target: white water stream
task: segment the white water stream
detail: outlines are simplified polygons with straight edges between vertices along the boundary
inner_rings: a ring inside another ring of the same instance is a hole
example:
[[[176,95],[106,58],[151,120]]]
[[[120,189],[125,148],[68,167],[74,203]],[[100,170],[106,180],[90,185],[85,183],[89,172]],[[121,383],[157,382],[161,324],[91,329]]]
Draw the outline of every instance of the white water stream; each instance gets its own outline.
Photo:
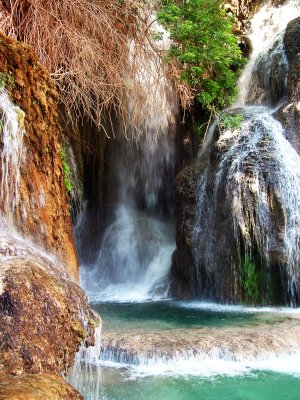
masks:
[[[214,183],[216,195],[223,177],[226,182],[226,204],[232,211],[234,229],[243,235],[246,246],[251,247],[249,232],[254,232],[255,239],[267,260],[271,257],[274,243],[273,212],[269,205],[269,185],[284,208],[285,223],[281,235],[283,249],[282,254],[285,259],[287,279],[287,291],[289,299],[293,300],[299,279],[300,207],[300,157],[285,138],[284,131],[280,123],[273,118],[274,109],[267,108],[272,104],[269,81],[260,82],[256,75],[258,64],[262,61],[266,75],[270,73],[270,59],[283,51],[282,33],[289,21],[300,14],[298,1],[288,1],[284,6],[276,8],[267,3],[253,18],[251,38],[254,50],[240,81],[240,96],[236,105],[245,118],[238,130],[224,129],[217,143],[222,155]],[[120,170],[119,202],[116,208],[115,219],[108,227],[104,234],[96,265],[92,269],[84,268],[82,272],[82,281],[92,301],[141,301],[153,298],[157,295],[165,295],[165,281],[170,265],[170,258],[174,248],[170,227],[162,221],[137,209],[136,190],[140,189],[149,196],[146,212],[157,204],[159,190],[163,182],[155,166],[166,159],[156,158],[158,148],[153,144],[145,150],[149,167],[141,169],[134,161]],[[250,356],[243,356],[220,345],[207,352],[199,348],[194,350],[173,348],[167,356],[143,354],[144,349],[131,357],[130,351],[125,344],[123,350],[121,339],[116,332],[116,348],[102,348],[101,358],[79,356],[88,376],[84,376],[78,363],[72,383],[81,382],[79,386],[89,399],[100,399],[99,374],[100,368],[116,368],[127,372],[126,379],[134,379],[153,376],[195,376],[205,378],[226,375],[231,377],[250,374],[256,371],[271,371],[300,376],[300,349],[278,339],[278,351],[270,351],[266,348],[260,348]],[[205,245],[201,253],[195,255],[196,259],[205,259],[206,264],[213,263],[213,232],[210,228],[214,225],[214,198],[207,198],[208,170],[202,177],[199,183],[198,210],[196,219],[195,240],[205,236]],[[234,312],[295,314],[299,317],[299,309],[250,308],[202,303],[185,303],[182,307],[216,311]],[[286,56],[281,55],[280,64],[284,74],[282,95],[284,95],[287,66]],[[257,200],[246,211],[243,206],[243,198],[249,194]],[[204,150],[211,146],[212,136],[208,135]],[[166,347],[175,340],[170,330]],[[90,391],[88,382],[96,382],[96,389]],[[137,188],[141,176],[145,186]],[[269,52],[277,40],[276,48]],[[132,172],[136,167],[138,174]],[[121,344],[118,350],[118,339]],[[223,333],[226,338],[226,328]],[[252,344],[255,350],[255,340]]]
[[[249,37],[252,44],[252,53],[248,62],[239,80],[239,96],[236,103],[236,107],[242,106],[248,104],[265,104],[268,100],[269,85],[268,81],[270,77],[270,62],[276,55],[280,54],[280,66],[286,76],[286,68],[287,60],[285,54],[282,53],[283,48],[282,39],[284,30],[289,22],[300,15],[300,8],[298,0],[288,0],[283,6],[275,7],[269,1],[256,13],[251,22],[251,27]],[[257,66],[263,67],[265,78],[261,85],[256,81]],[[276,42],[278,42],[273,51],[270,52]],[[262,64],[259,63],[263,60]]]
[[[1,179],[0,186],[1,190],[0,197],[1,203],[0,228],[11,228],[14,222],[14,212],[19,203],[20,171],[21,165],[24,160],[25,154],[25,150],[23,142],[23,138],[25,134],[24,123],[24,112],[18,107],[14,105],[10,99],[8,94],[4,88],[0,88],[0,118],[1,122],[0,129],[0,136],[2,145],[1,154]]]
[[[203,157],[214,145],[220,159],[216,172],[209,168],[202,174],[199,183],[197,206],[194,234],[194,254],[197,265],[202,266],[213,282],[222,279],[218,274],[227,238],[219,239],[219,244],[216,249],[216,235],[220,235],[220,231],[218,217],[220,200],[225,208],[231,211],[236,254],[247,253],[246,258],[240,257],[239,264],[252,259],[253,252],[258,251],[264,265],[261,277],[265,303],[268,303],[268,293],[270,282],[274,277],[274,271],[270,269],[270,265],[280,264],[281,283],[285,301],[291,305],[299,300],[300,274],[299,269],[300,255],[300,156],[286,138],[283,126],[275,119],[274,115],[284,99],[286,89],[288,62],[284,50],[283,37],[287,23],[300,15],[300,6],[298,1],[290,1],[276,9],[267,2],[253,18],[250,37],[253,45],[253,53],[239,81],[240,95],[234,107],[227,111],[228,116],[238,114],[243,116],[243,120],[238,128],[221,128],[218,140],[213,143],[217,122],[212,126],[199,157]],[[232,259],[232,298],[236,298],[241,274],[240,268]],[[275,64],[278,68],[278,79],[283,82],[273,85],[275,72],[271,70]],[[202,272],[198,270],[198,280],[200,281]],[[269,107],[275,102],[279,103],[273,108]],[[206,292],[210,293],[207,287]]]
[[[178,106],[171,82],[167,78],[165,65],[148,43],[148,51],[135,60],[134,76],[128,76],[128,119],[125,123],[124,132],[116,131],[116,138],[111,140],[107,163],[109,190],[113,203],[113,216],[102,237],[95,263],[81,266],[81,282],[91,301],[139,301],[167,296],[168,290],[168,276],[171,264],[171,256],[175,248],[174,238],[175,236],[174,227],[170,217],[172,213],[171,197],[172,198],[175,155],[174,130]],[[137,86],[139,95],[132,97],[130,87]],[[168,45],[168,38],[164,38],[160,46],[164,47]],[[157,29],[154,22],[151,29]]]

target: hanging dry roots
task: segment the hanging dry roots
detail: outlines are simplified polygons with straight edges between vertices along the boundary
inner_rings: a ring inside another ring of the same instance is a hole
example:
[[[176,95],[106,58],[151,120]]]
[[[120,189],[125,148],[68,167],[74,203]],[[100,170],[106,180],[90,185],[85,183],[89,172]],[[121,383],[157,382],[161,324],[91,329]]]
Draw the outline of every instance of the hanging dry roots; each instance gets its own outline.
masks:
[[[101,1],[97,0],[3,0],[1,7],[1,29],[6,33],[33,46],[43,64],[47,66],[58,86],[63,104],[70,117],[86,115],[97,125],[101,124],[101,116],[103,112],[103,108],[122,107],[122,92],[126,84],[124,71],[128,68],[129,46],[129,38],[133,39],[139,26],[142,31],[142,21],[137,17],[135,0],[123,2],[116,0]]]

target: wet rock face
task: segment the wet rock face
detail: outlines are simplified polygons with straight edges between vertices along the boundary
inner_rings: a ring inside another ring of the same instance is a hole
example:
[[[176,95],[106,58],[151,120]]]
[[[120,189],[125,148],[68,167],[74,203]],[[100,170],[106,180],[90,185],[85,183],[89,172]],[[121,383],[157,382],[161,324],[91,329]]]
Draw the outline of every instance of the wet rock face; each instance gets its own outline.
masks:
[[[20,206],[16,211],[15,220],[18,230],[26,236],[31,237],[43,247],[59,256],[71,277],[78,279],[78,270],[77,259],[73,240],[69,206],[64,182],[63,169],[61,160],[60,133],[57,108],[58,96],[54,84],[51,80],[47,71],[38,61],[31,47],[17,42],[1,34],[0,39],[0,72],[5,75],[10,73],[14,83],[8,88],[11,100],[25,112],[25,126],[26,134],[24,139],[26,155],[21,167],[20,200]]]
[[[289,140],[300,155],[300,46],[299,42],[300,18],[296,18],[288,24],[284,39],[285,50],[289,62],[288,81],[288,86],[287,101],[281,108],[278,113],[278,117],[284,126],[285,128],[286,134]]]
[[[31,257],[28,252],[25,257],[12,255],[0,258],[0,373],[13,375],[46,373],[59,374],[67,370],[72,365],[75,353],[84,340],[86,344],[93,345],[94,337],[94,327],[99,321],[88,305],[87,299],[83,291],[74,283],[69,281],[61,266],[46,258]],[[11,244],[5,247],[13,248]]]
[[[176,240],[177,248],[172,258],[172,270],[171,289],[174,296],[178,298],[193,298],[196,291],[196,268],[192,252],[192,236],[194,225],[196,209],[199,176],[205,168],[205,164],[197,164],[182,170],[180,174],[176,177],[175,186],[175,192],[177,216]]]
[[[6,375],[0,375],[0,400],[78,400],[83,400],[83,397],[72,387],[68,384],[59,376],[47,375],[26,375],[19,377],[14,377]]]
[[[285,138],[282,126],[264,109],[251,108],[242,110],[244,120],[238,129],[232,130],[218,127],[216,122],[206,137],[212,138],[201,152],[195,165],[182,171],[176,180],[177,216],[177,249],[173,257],[172,276],[172,285],[173,295],[178,298],[200,298],[223,302],[237,302],[275,304],[284,304],[291,301],[299,302],[299,289],[300,279],[298,254],[295,250],[298,245],[298,226],[295,220],[298,213],[299,157]]]
[[[288,59],[291,64],[294,60],[297,55],[300,51],[299,33],[300,27],[300,17],[299,17],[290,22],[287,26],[287,27],[284,39],[285,48]]]

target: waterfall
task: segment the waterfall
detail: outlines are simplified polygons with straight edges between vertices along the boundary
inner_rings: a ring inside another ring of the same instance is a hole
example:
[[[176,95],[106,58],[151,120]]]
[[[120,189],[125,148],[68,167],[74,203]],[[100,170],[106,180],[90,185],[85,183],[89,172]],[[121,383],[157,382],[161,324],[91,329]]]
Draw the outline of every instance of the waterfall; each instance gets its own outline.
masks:
[[[128,100],[127,117],[123,125],[115,128],[115,138],[109,140],[106,151],[106,162],[108,187],[105,200],[108,210],[111,215],[108,225],[103,233],[96,260],[92,266],[82,266],[81,271],[81,282],[92,301],[110,300],[115,301],[142,300],[157,297],[165,297],[168,291],[168,275],[171,264],[171,256],[175,248],[174,237],[173,211],[172,206],[175,151],[175,122],[177,111],[177,100],[172,85],[168,80],[163,62],[148,44],[147,52],[130,61],[135,63],[132,74],[128,78],[128,88],[125,94]],[[166,46],[169,38],[165,38],[161,46]],[[129,46],[134,51],[134,41]]]
[[[95,400],[99,399],[101,388],[102,379],[101,376],[101,369],[99,363],[101,347],[101,327],[97,327],[95,330],[95,345],[93,346],[86,347],[85,343],[82,344],[78,352],[76,353],[74,363],[72,370],[67,379],[69,383],[77,388],[80,393],[90,400]]]
[[[2,219],[1,223],[5,226],[1,228],[5,228],[13,226],[15,210],[19,203],[20,169],[25,156],[25,151],[23,142],[23,138],[25,134],[24,123],[24,113],[20,108],[15,106],[10,99],[8,94],[3,87],[0,91],[0,105],[1,123],[0,127],[1,141],[1,187]]]
[[[284,31],[288,22],[300,15],[299,2],[290,1],[276,9],[269,3],[263,6],[253,19],[250,37],[253,44],[253,53],[239,81],[240,95],[234,107],[224,112],[211,127],[202,150],[199,154],[199,162],[210,153],[210,159],[199,180],[193,244],[194,259],[197,267],[198,285],[204,297],[216,298],[222,301],[236,301],[296,304],[300,299],[300,260],[299,256],[300,240],[300,159],[299,155],[286,138],[284,129],[274,116],[286,93],[288,63],[283,44]],[[229,125],[236,118],[240,118],[239,127]]]
[[[270,2],[266,3],[255,15],[252,20],[249,37],[251,41],[253,50],[249,60],[239,80],[239,95],[236,106],[248,104],[264,104],[269,102],[270,90],[269,80],[272,72],[272,61],[276,60],[277,67],[280,71],[280,77],[284,85],[287,75],[287,61],[286,56],[283,50],[283,33],[289,21],[299,16],[299,2],[296,0],[290,0],[283,5],[275,8]],[[260,82],[257,74],[261,68],[264,70],[260,72],[261,77]]]

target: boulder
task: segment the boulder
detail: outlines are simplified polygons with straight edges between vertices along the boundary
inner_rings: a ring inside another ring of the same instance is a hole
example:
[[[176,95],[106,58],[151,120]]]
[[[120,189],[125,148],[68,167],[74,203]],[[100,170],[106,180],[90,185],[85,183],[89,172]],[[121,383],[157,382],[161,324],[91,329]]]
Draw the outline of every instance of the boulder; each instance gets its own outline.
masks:
[[[297,262],[297,252],[290,254],[286,246],[295,249],[298,225],[293,224],[296,213],[293,200],[298,194],[297,190],[298,180],[297,170],[298,156],[284,137],[282,127],[266,109],[247,108],[234,111],[244,120],[237,129],[222,127],[222,120],[212,126],[196,163],[182,171],[176,179],[175,185],[177,217],[177,248],[172,261],[172,287],[173,295],[178,298],[195,298],[209,299],[220,302],[235,302],[277,304],[283,304],[288,301],[299,301],[300,274]],[[285,239],[286,229],[290,232],[289,237]],[[285,183],[286,191],[282,184],[283,178]],[[286,154],[290,154],[290,159],[286,159]],[[227,118],[234,116],[233,111]]]
[[[26,375],[19,377],[4,375],[0,375],[0,400],[78,400],[83,400],[83,398],[74,388],[64,381],[62,377],[51,375]]]
[[[0,262],[0,373],[13,375],[46,373],[59,374],[66,371],[72,365],[74,356],[83,341],[87,345],[94,345],[94,326],[100,323],[98,317],[89,307],[87,297],[77,284],[69,280],[62,266],[55,260],[44,254],[39,256],[26,244],[11,240],[1,241],[0,254],[3,253]]]

